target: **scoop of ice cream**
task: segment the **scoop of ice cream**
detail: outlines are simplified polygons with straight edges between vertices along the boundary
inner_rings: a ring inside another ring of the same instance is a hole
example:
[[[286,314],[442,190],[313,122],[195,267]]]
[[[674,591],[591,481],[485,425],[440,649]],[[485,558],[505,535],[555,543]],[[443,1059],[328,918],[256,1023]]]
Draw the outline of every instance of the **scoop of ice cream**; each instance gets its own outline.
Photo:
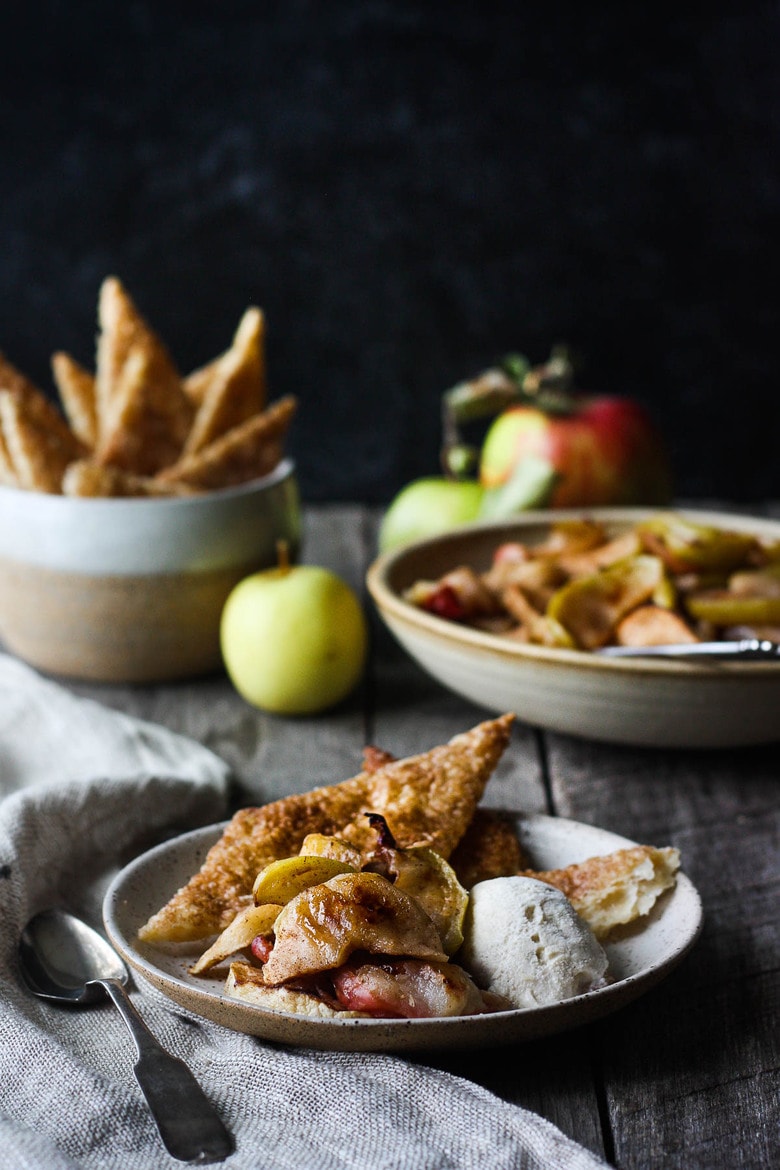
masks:
[[[469,972],[480,987],[504,997],[516,1008],[530,1008],[555,1003],[590,990],[604,979],[608,963],[606,954],[589,927],[559,890],[537,879],[518,876],[510,876],[481,881],[472,888],[464,925],[464,941],[456,960]]]

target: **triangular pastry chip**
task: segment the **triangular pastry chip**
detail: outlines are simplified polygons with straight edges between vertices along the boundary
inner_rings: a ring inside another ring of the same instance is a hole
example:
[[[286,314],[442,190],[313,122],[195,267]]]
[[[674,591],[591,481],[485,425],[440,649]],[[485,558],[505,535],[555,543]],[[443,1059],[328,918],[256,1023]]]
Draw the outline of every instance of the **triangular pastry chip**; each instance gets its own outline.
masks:
[[[6,482],[31,490],[41,490],[58,493],[63,469],[69,459],[76,458],[85,453],[85,449],[72,432],[55,406],[32,381],[0,353],[0,390],[15,400],[12,405],[8,399],[4,412],[8,422],[8,434],[1,420],[0,473]],[[37,450],[39,440],[42,445],[41,450]]]
[[[554,871],[522,870],[522,875],[536,878],[560,889],[599,939],[604,939],[615,929],[647,914],[661,894],[674,885],[680,864],[679,851],[672,847],[635,846],[620,850]]]
[[[477,808],[463,836],[449,857],[449,861],[462,887],[469,889],[479,881],[516,874],[523,865],[528,863],[519,840],[514,818],[505,813],[485,808]],[[395,760],[393,755],[373,745],[369,745],[363,748],[363,764],[365,772],[373,772]]]
[[[61,351],[53,354],[51,360],[52,372],[65,414],[74,433],[86,446],[93,448],[97,440],[97,429],[95,376],[67,353]]]
[[[270,473],[282,458],[284,440],[297,408],[297,399],[289,394],[270,406],[260,414],[246,420],[196,453],[184,456],[171,466],[164,468],[157,477],[162,483],[182,483],[201,490],[215,490],[244,483]]]
[[[214,363],[210,363],[208,378],[203,387],[202,396],[183,450],[184,456],[195,453],[243,422],[262,411],[266,404],[266,391],[264,357],[264,318],[260,309],[251,306],[244,314],[234,337],[231,347]],[[185,382],[185,393],[191,394]]]
[[[142,334],[148,334],[148,328],[118,278],[111,276],[102,281],[99,293],[98,306],[98,318],[99,328],[96,352],[96,380],[95,389],[96,415],[99,440],[105,437],[113,410],[116,391],[124,365],[131,348]]]
[[[201,367],[184,376],[182,380],[183,389],[196,408],[200,407],[209,389],[215,381],[223,354]]]
[[[0,389],[0,428],[3,434],[4,451],[17,484],[23,489],[60,494],[63,474],[69,463],[85,454],[86,450],[69,428],[56,409],[39,391],[32,389]]]
[[[340,836],[360,848],[372,848],[376,840],[366,812],[382,813],[400,846],[425,843],[447,859],[465,833],[489,779],[508,744],[515,716],[508,714],[485,722],[425,753],[388,763],[377,771],[361,773],[342,783],[287,797],[268,805],[240,810],[228,824],[221,838],[210,850],[201,869],[141,929],[138,936],[146,943],[184,942],[205,938],[224,929],[250,897],[257,871],[271,861],[297,854],[306,835],[313,832]]]
[[[513,819],[494,810],[478,808],[463,837],[451,855],[449,860],[462,886],[468,890],[479,881],[516,874],[529,860],[524,856]]]
[[[120,281],[115,277],[107,277],[101,286],[99,298],[99,333],[97,345],[95,394],[100,458],[140,474],[147,474],[164,465],[161,459],[171,462],[179,455],[191,425],[194,409],[182,386],[180,376],[164,344],[143,318]],[[150,437],[154,447],[154,453],[128,466],[128,450],[136,452]],[[140,427],[140,436],[127,435],[127,425]],[[165,442],[161,422],[171,430]],[[151,437],[143,427],[147,417],[152,433]],[[138,380],[143,369],[146,385]]]
[[[172,464],[179,456],[191,424],[193,407],[182,391],[179,376],[163,352],[141,341],[131,348],[124,362],[112,407],[110,421],[97,453],[98,462],[118,467],[137,475],[153,475],[162,468]]]

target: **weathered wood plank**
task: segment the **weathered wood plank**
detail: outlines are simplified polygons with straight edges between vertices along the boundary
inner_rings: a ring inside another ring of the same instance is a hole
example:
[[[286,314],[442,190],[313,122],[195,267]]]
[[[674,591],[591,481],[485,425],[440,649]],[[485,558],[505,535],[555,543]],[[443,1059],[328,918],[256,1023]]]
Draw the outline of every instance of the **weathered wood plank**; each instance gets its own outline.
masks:
[[[418,1057],[418,1062],[441,1068],[479,1084],[501,1098],[546,1118],[573,1139],[602,1158],[610,1157],[601,1126],[597,1085],[592,1072],[592,1027],[585,1027],[574,1032],[531,1042],[497,1052],[492,1049],[464,1053],[431,1053]]]
[[[685,870],[701,893],[706,920],[702,937],[681,968],[663,986],[601,1025],[596,1067],[602,1070],[618,1166],[645,1170],[769,1166],[777,1155],[780,1120],[777,1101],[778,1035],[778,850],[777,745],[736,751],[674,752],[629,749],[547,736],[551,788],[558,813],[615,830],[637,840],[680,847]]]

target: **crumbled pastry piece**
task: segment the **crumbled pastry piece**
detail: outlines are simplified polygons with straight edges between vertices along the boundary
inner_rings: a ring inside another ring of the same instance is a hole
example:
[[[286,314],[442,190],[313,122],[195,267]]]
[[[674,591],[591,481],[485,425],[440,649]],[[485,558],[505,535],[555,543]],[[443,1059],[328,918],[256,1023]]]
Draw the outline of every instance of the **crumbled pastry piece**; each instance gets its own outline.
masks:
[[[264,350],[264,316],[260,309],[252,307],[245,312],[237,329],[231,347],[215,362],[209,366],[208,378],[202,376],[195,384],[200,386],[200,401],[182,452],[185,456],[194,454],[254,416],[261,414],[266,405],[266,384]],[[184,389],[191,399],[192,393],[185,384]]]
[[[604,939],[614,930],[648,914],[661,894],[674,886],[680,865],[679,851],[672,847],[659,848],[641,845],[616,851],[604,856],[597,856],[562,869],[547,871],[524,870],[521,874],[549,883],[562,891],[599,939]]]
[[[394,760],[396,757],[392,754],[374,745],[366,745],[363,750],[363,769],[367,772],[373,772],[378,770]]]

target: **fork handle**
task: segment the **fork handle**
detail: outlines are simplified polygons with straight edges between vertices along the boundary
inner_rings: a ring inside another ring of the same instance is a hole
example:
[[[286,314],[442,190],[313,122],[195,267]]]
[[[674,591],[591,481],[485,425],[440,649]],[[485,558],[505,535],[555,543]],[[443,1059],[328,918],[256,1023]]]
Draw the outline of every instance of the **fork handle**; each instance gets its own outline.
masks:
[[[202,1164],[223,1160],[233,1151],[233,1141],[210,1101],[186,1064],[163,1048],[142,1019],[119,980],[105,979],[100,982],[121,1014],[135,1042],[138,1058],[134,1066],[135,1075],[157,1126],[162,1141],[169,1154],[178,1160]]]

